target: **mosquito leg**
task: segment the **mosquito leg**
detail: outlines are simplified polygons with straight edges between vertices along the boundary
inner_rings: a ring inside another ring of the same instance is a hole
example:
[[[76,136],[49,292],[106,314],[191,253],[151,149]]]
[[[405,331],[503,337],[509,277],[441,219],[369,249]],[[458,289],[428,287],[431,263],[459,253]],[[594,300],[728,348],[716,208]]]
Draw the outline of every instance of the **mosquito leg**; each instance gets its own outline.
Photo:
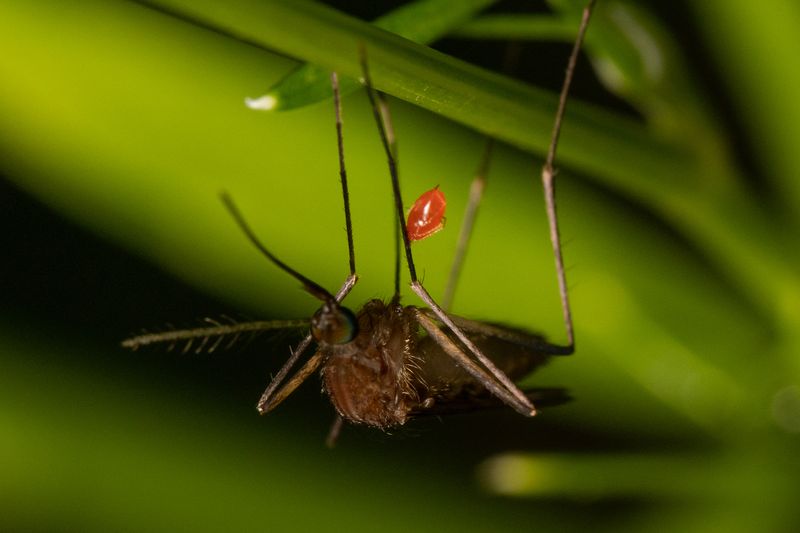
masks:
[[[475,176],[470,186],[468,201],[460,231],[457,245],[443,298],[442,308],[446,311],[450,311],[472,233],[478,210],[487,183],[488,175],[495,139],[488,136],[485,141],[484,150]],[[502,72],[512,72],[518,63],[521,49],[518,42],[510,42],[507,46],[504,54]]]
[[[568,98],[568,94],[574,73],[578,55],[584,39],[595,0],[590,0],[584,9],[578,34],[569,59],[564,81],[560,95],[549,147],[541,175],[544,191],[551,243],[553,249],[560,296],[568,343],[567,348],[573,352],[575,345],[574,332],[561,247],[560,237],[555,198],[555,178],[556,172],[554,165],[559,138]]]
[[[353,235],[348,184],[344,156],[341,103],[338,76],[336,72],[331,72],[331,85],[334,98],[335,117],[340,180],[341,184],[348,246],[350,274],[336,295],[335,299],[338,303],[348,294],[357,281]],[[292,352],[290,357],[272,380],[261,396],[257,405],[257,409],[260,414],[264,414],[283,400],[286,394],[279,399],[272,397],[276,392],[298,360],[308,348],[314,338],[309,334],[302,340]],[[283,393],[295,379],[294,377],[278,394]],[[299,383],[298,382],[289,392],[293,391]]]
[[[533,349],[545,355],[552,356],[570,355],[572,352],[561,346],[550,344],[540,335],[519,330],[472,320],[449,313],[449,317],[463,332],[474,333],[487,337],[499,339],[521,346]],[[429,309],[420,309],[420,312],[433,319],[438,320],[436,313]]]
[[[444,323],[453,333],[475,357],[489,372],[496,380],[500,382],[511,395],[516,398],[518,402],[527,407],[531,415],[535,414],[535,410],[533,406],[522,391],[487,357],[477,347],[450,318],[447,314],[433,299],[424,287],[419,281],[415,280],[410,284],[412,289],[426,304],[442,323]],[[495,392],[482,380],[482,384],[486,385],[488,390]],[[464,364],[460,359],[456,359],[459,363]]]
[[[486,138],[483,154],[477,171],[470,186],[469,197],[459,235],[455,254],[443,298],[442,308],[446,311],[450,310],[458,281],[465,258],[471,236],[479,205],[480,205],[487,180],[492,151],[494,143],[494,138]]]
[[[388,162],[390,173],[396,210],[396,214],[399,224],[411,280],[413,281],[417,279],[410,243],[408,236],[402,200],[396,163],[389,139],[384,118],[385,113],[381,111],[370,79],[366,56],[366,51],[363,45],[360,49],[362,70],[369,100]]]
[[[529,400],[523,394],[521,399],[509,392],[504,384],[499,383],[494,376],[488,373],[467,356],[447,335],[442,332],[433,320],[417,309],[415,315],[417,322],[442,349],[490,392],[495,396],[525,416],[533,416],[537,413]]]
[[[323,360],[323,354],[317,351],[275,394],[265,402],[259,402],[258,406],[259,414],[265,414],[272,410],[285,400],[302,383],[318,369]]]
[[[338,76],[336,72],[331,72],[331,83],[333,92],[336,121],[337,144],[343,202],[345,214],[345,222],[348,245],[350,276],[356,276],[355,256],[348,184],[344,158],[341,103],[339,87]]]
[[[379,108],[386,134],[386,141],[397,165],[398,153],[396,138],[386,96],[382,93],[377,93]],[[400,286],[401,242],[400,227],[398,218],[394,217],[395,249],[394,286],[394,292],[393,301],[399,301],[400,297]]]
[[[308,334],[294,349],[290,348],[291,354],[289,358],[270,382],[257,403],[257,409],[260,415],[266,414],[273,406],[275,393],[288,375],[291,369],[308,348],[313,340],[312,334]]]
[[[326,439],[326,446],[329,448],[333,448],[335,445],[341,432],[343,424],[343,419],[341,415],[337,414],[332,424],[328,435]]]
[[[411,288],[437,315],[453,332],[475,356],[507,389],[531,413],[535,411],[533,406],[518,387],[501,371],[466,337],[432,298],[418,280],[407,230],[396,164],[388,140],[383,120],[376,99],[369,75],[365,50],[362,46],[361,51],[362,70],[367,91],[387,159],[390,173],[397,216],[399,221],[411,283]]]
[[[302,355],[308,348],[313,340],[313,338],[309,333],[297,346],[292,352],[289,358],[272,380],[262,395],[257,405],[257,409],[260,414],[264,414],[283,400],[283,398],[276,402],[273,397],[281,384],[287,377],[291,369]],[[335,297],[336,301],[340,302],[352,289],[358,280],[355,274],[348,277],[343,285],[337,293]],[[297,383],[290,392],[294,390],[299,383]]]

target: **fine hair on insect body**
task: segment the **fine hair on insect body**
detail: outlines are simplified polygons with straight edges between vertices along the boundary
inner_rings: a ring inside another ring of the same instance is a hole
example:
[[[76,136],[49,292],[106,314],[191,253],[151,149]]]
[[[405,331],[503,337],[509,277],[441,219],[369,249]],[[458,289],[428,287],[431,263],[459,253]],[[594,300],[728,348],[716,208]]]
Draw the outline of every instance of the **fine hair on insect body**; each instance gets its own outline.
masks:
[[[443,226],[444,199],[437,187],[423,195],[426,207],[435,206],[432,220],[405,219],[397,167],[395,139],[385,98],[372,87],[365,46],[359,48],[363,81],[388,165],[394,201],[396,254],[393,296],[388,302],[372,298],[355,313],[341,304],[358,280],[343,136],[338,74],[331,73],[340,179],[349,259],[349,274],[334,294],[279,259],[257,236],[228,193],[221,193],[222,202],[250,243],[273,264],[300,282],[307,292],[322,303],[310,319],[248,322],[211,321],[194,328],[145,333],[126,339],[121,345],[134,350],[151,344],[182,345],[185,351],[212,351],[221,345],[230,345],[243,333],[292,328],[309,328],[305,338],[291,350],[289,358],[267,386],[256,406],[261,415],[275,408],[311,375],[319,371],[324,389],[338,413],[327,442],[334,442],[344,421],[386,429],[401,426],[414,417],[454,413],[505,404],[524,416],[534,416],[538,406],[561,403],[567,398],[563,388],[521,389],[514,383],[544,363],[552,356],[573,354],[575,342],[560,243],[554,191],[556,149],[572,76],[594,2],[586,6],[567,68],[546,159],[541,173],[567,339],[567,345],[550,344],[541,336],[513,328],[466,319],[448,313],[455,285],[452,274],[443,305],[438,304],[419,280],[411,246],[413,240],[425,238]],[[458,272],[481,194],[472,194],[452,272]],[[425,307],[400,304],[400,264],[404,255],[412,291],[424,302]],[[492,143],[488,144],[477,175],[484,175]],[[297,370],[293,370],[314,345],[314,350]],[[412,234],[409,225],[420,229]]]

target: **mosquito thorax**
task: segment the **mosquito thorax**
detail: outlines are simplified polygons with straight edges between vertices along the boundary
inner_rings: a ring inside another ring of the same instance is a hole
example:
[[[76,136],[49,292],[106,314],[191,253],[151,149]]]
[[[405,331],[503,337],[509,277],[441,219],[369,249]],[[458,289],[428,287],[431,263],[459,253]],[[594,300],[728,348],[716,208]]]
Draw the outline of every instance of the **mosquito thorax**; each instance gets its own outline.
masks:
[[[419,403],[418,381],[415,376],[420,364],[414,351],[417,327],[413,319],[413,308],[406,308],[395,301],[388,303],[373,298],[366,303],[358,313],[359,329],[357,337],[349,344],[320,347],[325,356],[325,364],[322,372],[324,388],[339,414],[349,422],[369,425],[386,429],[402,425],[410,418],[410,413]]]
[[[333,344],[345,344],[350,342],[355,338],[358,333],[358,323],[355,314],[347,308],[339,305],[336,301],[332,300],[324,303],[316,312],[311,319],[311,333],[315,340],[320,343]]]

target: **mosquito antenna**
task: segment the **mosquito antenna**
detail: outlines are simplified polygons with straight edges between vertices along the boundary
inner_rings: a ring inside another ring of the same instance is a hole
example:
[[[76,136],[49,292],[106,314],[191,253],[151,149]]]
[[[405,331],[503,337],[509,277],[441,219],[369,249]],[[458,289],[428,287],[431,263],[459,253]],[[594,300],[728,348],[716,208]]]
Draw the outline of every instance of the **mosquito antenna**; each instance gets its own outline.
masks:
[[[347,175],[345,166],[343,142],[341,105],[338,76],[336,72],[331,72],[331,81],[334,99],[336,122],[337,143],[341,185],[345,215],[345,222],[348,245],[350,274],[354,275],[356,271],[354,246]]]
[[[173,329],[157,332],[145,332],[122,341],[121,345],[134,351],[147,346],[157,344],[187,342],[186,346],[190,346],[189,342],[195,339],[202,339],[200,346],[194,351],[201,354],[211,338],[219,340],[228,337],[234,337],[244,332],[259,332],[269,330],[306,327],[310,321],[303,319],[291,320],[256,321],[237,323],[238,322],[223,323],[208,317],[203,322],[209,325],[180,329]],[[216,341],[207,352],[212,353],[217,345]],[[184,349],[185,353],[189,351],[189,347]]]
[[[568,343],[567,348],[573,352],[575,347],[574,332],[561,246],[555,198],[555,181],[556,172],[554,165],[559,138],[568,98],[568,94],[574,73],[578,55],[582,45],[592,11],[596,0],[590,0],[583,11],[581,23],[568,63],[560,96],[549,147],[541,176],[544,190],[550,237],[553,249],[560,296]]]

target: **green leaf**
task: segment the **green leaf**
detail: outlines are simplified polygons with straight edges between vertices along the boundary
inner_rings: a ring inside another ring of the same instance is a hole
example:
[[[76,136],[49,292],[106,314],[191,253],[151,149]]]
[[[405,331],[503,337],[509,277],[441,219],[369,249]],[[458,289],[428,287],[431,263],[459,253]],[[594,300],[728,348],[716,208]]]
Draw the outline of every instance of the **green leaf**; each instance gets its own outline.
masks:
[[[493,4],[497,0],[418,0],[402,6],[387,14],[380,17],[373,22],[375,26],[418,43],[428,44],[447,34],[454,28],[458,27],[481,10]],[[263,96],[255,99],[247,99],[247,103],[250,108],[280,111],[292,109],[320,101],[331,97],[330,80],[330,71],[309,63],[299,66],[276,84]],[[340,82],[340,91],[343,95],[353,91],[361,86],[352,78],[342,78]]]
[[[759,5],[744,0],[726,1],[713,1],[692,3],[690,7],[698,22],[698,28],[707,40],[709,50],[716,62],[715,73],[729,89],[730,97],[742,114],[738,119],[755,146],[754,179],[760,183],[768,183],[773,191],[774,209],[784,213],[796,226],[800,216],[797,206],[800,201],[800,182],[797,178],[797,169],[800,164],[800,154],[796,148],[796,140],[800,134],[800,99],[785,97],[800,92],[800,64],[795,57],[800,45],[800,34],[796,31],[800,20],[800,5],[792,0],[779,0],[771,4],[769,9],[761,9]],[[789,246],[789,253],[797,248]],[[796,232],[791,238],[796,239]]]
[[[491,14],[478,17],[457,28],[452,34],[453,36],[474,39],[521,40],[555,40],[570,43],[574,42],[575,36],[575,25],[572,21],[568,23],[551,15],[499,14]]]

